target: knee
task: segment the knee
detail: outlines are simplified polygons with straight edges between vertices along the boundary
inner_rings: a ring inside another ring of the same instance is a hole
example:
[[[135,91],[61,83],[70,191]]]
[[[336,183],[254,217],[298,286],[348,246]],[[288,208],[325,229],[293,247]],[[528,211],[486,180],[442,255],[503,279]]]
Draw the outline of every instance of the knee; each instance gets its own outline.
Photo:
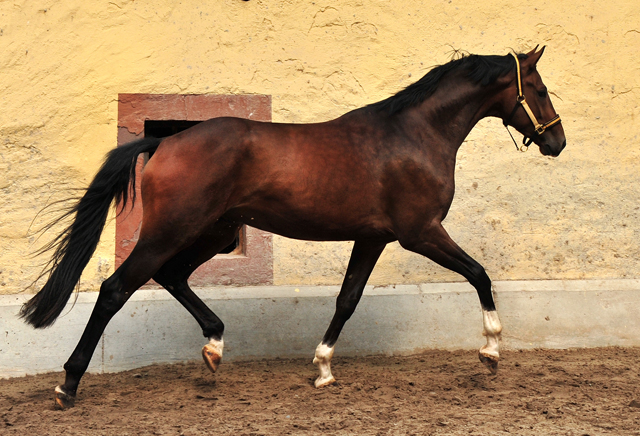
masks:
[[[470,275],[470,282],[476,289],[481,290],[491,290],[491,280],[482,266],[478,264],[471,268]]]
[[[122,286],[119,280],[113,276],[103,282],[101,286],[100,291],[96,305],[100,310],[109,314],[115,314],[124,304],[127,301],[128,297],[122,290]]]

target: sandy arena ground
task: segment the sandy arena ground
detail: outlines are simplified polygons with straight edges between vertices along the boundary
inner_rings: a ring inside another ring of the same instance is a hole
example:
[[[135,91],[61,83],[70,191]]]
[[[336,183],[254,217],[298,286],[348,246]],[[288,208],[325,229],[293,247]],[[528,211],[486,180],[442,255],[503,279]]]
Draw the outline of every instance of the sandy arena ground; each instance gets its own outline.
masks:
[[[53,388],[64,379],[63,373],[0,380],[0,435],[280,435],[289,434],[328,435],[591,435],[640,435],[640,348],[601,348],[601,349],[504,351],[498,376],[491,376],[472,351],[431,351],[414,356],[333,358],[333,372],[339,383],[324,389],[313,388],[316,369],[309,359],[281,360],[223,363],[215,376],[200,362],[172,365],[156,365],[116,374],[86,375],[80,386],[76,407],[65,411],[54,410]]]

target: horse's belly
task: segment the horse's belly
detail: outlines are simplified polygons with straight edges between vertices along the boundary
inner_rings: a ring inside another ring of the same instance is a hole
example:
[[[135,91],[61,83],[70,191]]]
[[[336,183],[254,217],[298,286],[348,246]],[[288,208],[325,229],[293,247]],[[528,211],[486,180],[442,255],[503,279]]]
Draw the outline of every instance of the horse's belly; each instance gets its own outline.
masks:
[[[259,229],[293,239],[316,241],[371,240],[392,241],[396,239],[390,227],[384,220],[371,216],[363,216],[350,219],[328,215],[311,217],[304,214],[298,214],[291,212],[284,214],[254,210],[235,210],[225,216]]]

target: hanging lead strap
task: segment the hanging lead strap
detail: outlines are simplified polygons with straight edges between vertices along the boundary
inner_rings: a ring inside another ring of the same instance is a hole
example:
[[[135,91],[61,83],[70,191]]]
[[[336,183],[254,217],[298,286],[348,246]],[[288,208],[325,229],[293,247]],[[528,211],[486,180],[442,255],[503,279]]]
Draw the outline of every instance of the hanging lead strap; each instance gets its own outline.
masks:
[[[523,138],[523,144],[522,146],[518,146],[518,145],[509,129],[507,124],[505,123],[504,122],[505,127],[511,138],[517,150],[521,152],[525,152],[528,151],[528,147],[529,147],[533,140],[532,138],[529,138],[525,136]]]

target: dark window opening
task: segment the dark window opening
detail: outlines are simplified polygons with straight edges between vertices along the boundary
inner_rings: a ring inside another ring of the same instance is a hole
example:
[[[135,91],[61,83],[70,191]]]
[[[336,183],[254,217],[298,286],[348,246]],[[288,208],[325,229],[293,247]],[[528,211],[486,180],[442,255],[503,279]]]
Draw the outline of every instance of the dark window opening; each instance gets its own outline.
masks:
[[[173,120],[160,121],[152,120],[146,120],[144,124],[144,133],[145,137],[162,138],[173,135],[187,129],[200,123],[202,121]]]
[[[172,120],[145,120],[144,125],[144,136],[147,137],[162,138],[173,135],[200,123],[202,121]],[[243,227],[232,243],[220,251],[219,254],[243,254],[243,250],[241,244],[241,238],[244,233],[244,229]]]

